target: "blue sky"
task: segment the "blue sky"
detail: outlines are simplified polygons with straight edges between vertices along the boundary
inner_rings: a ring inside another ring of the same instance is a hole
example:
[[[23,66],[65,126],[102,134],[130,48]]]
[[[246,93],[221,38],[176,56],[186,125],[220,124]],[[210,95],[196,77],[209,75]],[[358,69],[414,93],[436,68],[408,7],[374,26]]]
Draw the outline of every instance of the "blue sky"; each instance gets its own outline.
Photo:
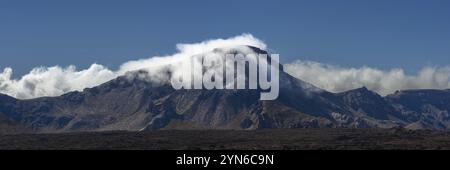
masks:
[[[156,1],[122,0],[27,0],[0,0],[0,69],[12,67],[17,77],[37,66],[69,65],[73,64],[83,69],[94,63],[103,64],[113,69],[126,61],[157,55],[171,54],[175,52],[175,44],[201,41],[206,39],[225,38],[245,33],[250,33],[266,42],[272,52],[280,54],[283,61],[288,62],[298,59],[315,61],[348,67],[370,66],[383,69],[402,68],[409,72],[414,73],[424,66],[450,66],[450,1],[446,0],[338,0],[282,1],[242,1],[172,0]]]

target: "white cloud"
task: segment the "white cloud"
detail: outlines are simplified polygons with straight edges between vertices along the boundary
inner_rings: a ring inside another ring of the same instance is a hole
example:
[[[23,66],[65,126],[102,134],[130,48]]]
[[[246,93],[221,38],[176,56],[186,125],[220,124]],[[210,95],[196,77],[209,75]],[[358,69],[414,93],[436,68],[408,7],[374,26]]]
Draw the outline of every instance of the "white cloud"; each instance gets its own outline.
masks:
[[[375,68],[366,67],[356,68],[345,68],[337,66],[329,65],[316,62],[298,60],[292,63],[285,64],[285,71],[294,76],[303,80],[311,83],[323,89],[333,92],[341,92],[361,87],[365,87],[382,95],[390,94],[398,90],[417,89],[446,89],[450,88],[450,67],[425,67],[419,71],[416,75],[409,75],[405,74],[404,70],[400,69],[383,70]]]
[[[88,69],[77,71],[75,66],[70,66],[66,68],[62,68],[58,66],[50,67],[45,67],[35,68],[29,73],[17,80],[11,79],[12,73],[12,68],[6,68],[0,75],[0,92],[19,98],[24,99],[45,96],[55,96],[63,94],[70,91],[81,90],[88,87],[93,87],[116,77],[116,73],[98,64],[93,64]]]
[[[75,66],[71,66],[64,68],[58,66],[34,68],[27,74],[18,79],[12,79],[13,70],[10,68],[5,68],[0,74],[0,92],[21,99],[27,99],[46,96],[57,96],[72,91],[80,91],[87,88],[96,86],[115,78],[128,72],[143,69],[149,71],[149,76],[152,81],[168,81],[167,75],[162,73],[169,71],[173,74],[179,75],[185,71],[188,67],[184,64],[193,56],[210,52],[218,48],[225,49],[229,46],[244,52],[251,49],[241,46],[244,45],[254,46],[265,50],[267,47],[265,43],[249,34],[242,34],[242,35],[226,39],[217,39],[204,41],[199,43],[185,44],[177,44],[177,48],[178,52],[172,55],[164,56],[156,56],[145,59],[130,61],[122,64],[118,70],[111,70],[99,64],[93,64],[87,69],[81,70],[77,70]],[[401,69],[383,70],[369,67],[353,68],[347,68],[308,61],[299,61],[291,63],[285,64],[285,70],[292,75],[303,80],[311,83],[323,89],[333,92],[341,92],[365,86],[370,89],[377,92],[382,95],[386,95],[395,92],[396,90],[413,89],[445,89],[450,88],[450,67],[425,67],[415,75],[408,75]]]
[[[43,67],[35,68],[27,74],[18,79],[12,79],[13,70],[10,68],[5,68],[2,73],[0,71],[0,93],[6,94],[21,99],[27,99],[46,96],[57,96],[72,91],[80,91],[87,88],[96,86],[122,75],[129,71],[133,71],[143,69],[148,71],[150,78],[154,81],[163,81],[167,80],[166,75],[161,73],[168,70],[175,74],[179,74],[184,71],[183,68],[188,68],[179,64],[186,63],[186,60],[195,55],[209,52],[217,48],[225,48],[245,45],[254,46],[262,49],[266,49],[266,45],[260,40],[254,37],[250,34],[242,34],[242,35],[226,39],[217,39],[204,41],[199,43],[185,44],[177,44],[177,48],[178,52],[172,55],[166,56],[156,56],[145,59],[127,62],[121,65],[120,70],[111,70],[101,65],[95,64],[91,65],[88,69],[82,70],[77,70],[75,66],[70,66],[66,68],[62,68],[58,66],[48,67]],[[250,50],[248,49],[239,49],[242,50]]]

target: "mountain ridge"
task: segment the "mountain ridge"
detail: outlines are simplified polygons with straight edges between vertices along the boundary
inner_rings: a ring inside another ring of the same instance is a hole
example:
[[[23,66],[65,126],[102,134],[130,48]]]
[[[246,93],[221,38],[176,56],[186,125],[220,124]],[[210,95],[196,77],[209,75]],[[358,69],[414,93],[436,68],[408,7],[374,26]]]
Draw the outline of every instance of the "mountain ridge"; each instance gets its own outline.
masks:
[[[67,93],[60,96],[21,100],[5,95],[0,94],[0,120],[6,120],[7,124],[0,121],[0,125],[6,125],[5,129],[15,129],[12,127],[20,127],[18,132],[13,130],[5,133],[54,133],[88,131],[105,131],[122,130],[131,131],[173,129],[240,129],[245,130],[283,128],[382,128],[403,127],[413,129],[427,129],[446,130],[450,128],[450,105],[450,90],[411,90],[401,91],[384,97],[364,87],[340,93],[332,93],[316,87],[309,83],[293,77],[282,70],[280,65],[280,93],[278,99],[271,101],[263,101],[259,100],[260,89],[232,90],[222,90],[188,89],[174,90],[169,83],[157,83],[149,80],[148,73],[142,70],[131,72],[92,88]],[[253,47],[253,51],[267,54],[267,52]]]

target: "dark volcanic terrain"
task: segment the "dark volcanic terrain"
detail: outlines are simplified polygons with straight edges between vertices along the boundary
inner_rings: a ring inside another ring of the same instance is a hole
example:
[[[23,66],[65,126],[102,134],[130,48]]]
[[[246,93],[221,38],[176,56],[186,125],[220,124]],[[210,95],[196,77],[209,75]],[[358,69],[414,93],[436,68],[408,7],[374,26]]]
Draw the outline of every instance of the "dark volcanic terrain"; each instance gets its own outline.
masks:
[[[6,135],[0,136],[0,149],[37,149],[52,150],[56,149],[71,150],[73,149],[102,150],[118,149],[123,150],[177,150],[181,149],[194,150],[204,149],[221,150],[235,149],[240,150],[264,150],[283,149],[283,150],[338,149],[364,150],[379,149],[450,149],[450,133],[426,130],[407,130],[399,128],[389,129],[343,129],[329,128],[327,129],[293,129],[259,130],[248,131],[242,130],[186,130],[188,131],[172,130],[149,131],[143,132],[103,132],[81,133],[51,134],[36,134]]]

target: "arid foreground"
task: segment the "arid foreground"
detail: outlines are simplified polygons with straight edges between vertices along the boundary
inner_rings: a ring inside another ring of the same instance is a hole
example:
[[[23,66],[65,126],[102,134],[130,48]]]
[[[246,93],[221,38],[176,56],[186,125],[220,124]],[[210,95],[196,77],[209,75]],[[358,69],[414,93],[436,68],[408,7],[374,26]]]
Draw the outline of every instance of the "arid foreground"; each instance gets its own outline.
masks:
[[[450,133],[424,130],[417,131],[413,131],[401,129],[300,129],[292,130],[283,129],[277,130],[237,131],[214,131],[210,130],[200,131],[171,131],[126,132],[78,133],[56,134],[38,134],[4,135],[0,136],[0,149],[43,149],[47,150],[60,149],[95,149],[108,150],[112,149],[127,150],[161,150],[186,149],[190,150],[207,149],[228,149],[249,150],[262,149],[266,150],[277,149],[289,150],[318,149],[322,150],[333,149],[433,149],[450,149]]]

